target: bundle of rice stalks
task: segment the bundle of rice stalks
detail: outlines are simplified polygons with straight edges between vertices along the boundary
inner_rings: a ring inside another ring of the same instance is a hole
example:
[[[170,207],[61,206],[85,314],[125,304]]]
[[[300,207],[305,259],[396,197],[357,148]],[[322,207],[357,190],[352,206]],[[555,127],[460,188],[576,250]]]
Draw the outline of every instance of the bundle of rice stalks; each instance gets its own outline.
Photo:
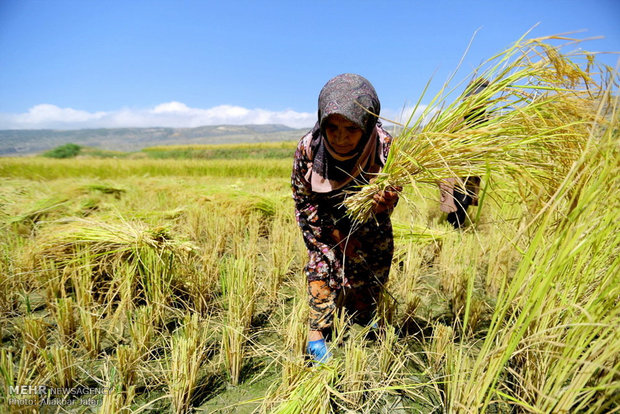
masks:
[[[618,406],[620,337],[617,332],[620,320],[619,296],[620,242],[619,199],[617,193],[620,178],[617,173],[620,162],[620,131],[617,127],[620,116],[620,101],[616,96],[608,129],[600,128],[591,134],[583,154],[572,167],[545,209],[541,212],[537,228],[511,280],[499,292],[490,324],[477,356],[454,361],[450,365],[455,377],[449,383],[448,410],[458,410],[462,407],[472,407],[478,412],[487,412],[497,399],[516,405],[517,410],[529,412],[613,412]],[[465,353],[462,348],[456,354]]]
[[[274,409],[269,408],[269,412],[280,414],[307,414],[320,414],[333,412],[331,405],[331,397],[335,390],[336,384],[338,380],[338,373],[342,367],[342,362],[336,360],[332,363],[328,364],[322,364],[312,369],[306,370],[298,382],[294,384],[294,388],[290,390],[281,405]]]
[[[575,40],[557,36],[535,39],[520,39],[514,45],[485,62],[474,71],[474,79],[456,99],[449,104],[450,95],[459,87],[451,87],[448,81],[419,118],[406,126],[401,134],[394,139],[389,156],[382,172],[369,184],[345,201],[349,215],[358,221],[366,221],[372,216],[373,194],[392,186],[427,184],[436,185],[441,179],[456,178],[457,186],[464,186],[461,177],[488,176],[507,178],[516,184],[525,200],[533,194],[537,200],[544,201],[555,189],[584,148],[592,127],[606,123],[611,106],[606,90],[618,80],[609,67],[602,66],[595,73],[594,54],[583,51],[565,55],[547,42],[559,40]]]
[[[165,375],[169,390],[170,398],[175,412],[180,413],[190,412],[193,395],[198,382],[198,374],[203,362],[206,358],[206,349],[204,344],[209,338],[208,333],[205,328],[205,324],[198,320],[198,314],[186,315],[184,327],[172,337],[170,345],[170,354],[168,361],[168,368]]]
[[[93,290],[99,297],[106,297],[111,300],[117,293],[107,291],[115,285],[120,290],[123,282],[117,280],[120,272],[137,278],[139,291],[131,292],[131,298],[145,297],[148,303],[169,303],[173,285],[175,272],[197,249],[190,243],[174,239],[164,227],[149,228],[141,222],[122,220],[115,223],[84,219],[72,219],[62,226],[46,229],[46,233],[40,236],[34,253],[32,267],[37,268],[52,267],[59,270],[72,267],[88,266],[92,270]],[[179,289],[184,289],[182,281],[176,280]],[[115,283],[108,283],[112,279]]]
[[[39,255],[43,258],[50,259],[57,263],[66,264],[73,260],[83,251],[88,250],[99,262],[121,259],[138,259],[137,255],[141,249],[148,249],[160,252],[168,252],[176,254],[182,257],[184,253],[194,252],[195,247],[187,242],[174,240],[165,227],[148,228],[141,222],[121,220],[118,224],[94,220],[74,218],[63,222],[65,225],[60,228],[51,229],[39,238]]]
[[[224,365],[234,386],[239,384],[242,369],[246,355],[246,349],[247,333],[254,313],[256,297],[255,270],[253,261],[241,257],[225,259],[221,269],[221,281],[222,291],[227,300],[228,307],[222,332],[221,353]]]
[[[84,185],[83,189],[87,191],[96,192],[112,195],[116,198],[120,200],[121,195],[127,191],[122,188],[110,186],[111,185],[96,183]]]
[[[60,211],[66,207],[69,199],[64,197],[58,197],[54,196],[54,197],[45,198],[37,201],[25,209],[26,211],[18,215],[10,217],[8,220],[9,224],[29,223],[34,224],[52,213]]]

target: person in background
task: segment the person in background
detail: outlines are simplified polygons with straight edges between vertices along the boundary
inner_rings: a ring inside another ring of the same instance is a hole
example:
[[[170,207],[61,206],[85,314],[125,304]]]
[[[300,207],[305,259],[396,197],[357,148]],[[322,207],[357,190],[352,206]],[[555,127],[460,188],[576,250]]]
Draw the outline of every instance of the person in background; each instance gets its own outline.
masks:
[[[463,228],[467,214],[467,210],[470,205],[478,206],[478,194],[481,182],[480,177],[462,177],[460,178],[450,178],[442,180],[439,184],[440,190],[440,210],[447,213],[447,221],[456,229]],[[479,125],[487,120],[486,111],[484,108],[473,108],[464,118],[465,124],[469,127],[473,127]],[[488,87],[489,83],[486,79],[478,79],[471,82],[467,87],[468,91],[465,96],[466,98],[479,93]]]
[[[301,138],[296,150],[292,174],[292,187],[297,222],[301,230],[308,253],[308,261],[305,267],[310,308],[309,319],[308,353],[315,361],[324,362],[331,357],[324,337],[331,327],[336,308],[343,306],[353,318],[354,323],[368,324],[373,323],[381,288],[387,281],[393,254],[393,239],[390,215],[396,205],[400,188],[392,188],[374,195],[374,218],[365,223],[351,223],[341,202],[352,192],[358,191],[360,185],[368,183],[383,167],[390,147],[391,137],[382,127],[378,120],[380,102],[373,86],[364,77],[354,74],[341,74],[328,81],[319,94],[318,105],[318,119],[313,129]]]

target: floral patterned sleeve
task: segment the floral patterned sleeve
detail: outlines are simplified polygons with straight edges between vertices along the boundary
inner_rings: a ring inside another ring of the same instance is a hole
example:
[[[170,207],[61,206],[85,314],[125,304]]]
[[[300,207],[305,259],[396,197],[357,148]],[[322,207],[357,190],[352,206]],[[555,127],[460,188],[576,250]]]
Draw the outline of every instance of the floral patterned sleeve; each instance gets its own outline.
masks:
[[[306,275],[309,281],[326,279],[335,280],[343,277],[341,261],[336,254],[338,250],[332,237],[335,226],[328,214],[322,214],[317,197],[311,190],[310,184],[306,179],[306,174],[311,167],[311,163],[306,154],[305,141],[302,137],[296,151],[291,180],[295,207],[296,220],[302,232],[304,240],[309,252],[309,261],[306,267]]]

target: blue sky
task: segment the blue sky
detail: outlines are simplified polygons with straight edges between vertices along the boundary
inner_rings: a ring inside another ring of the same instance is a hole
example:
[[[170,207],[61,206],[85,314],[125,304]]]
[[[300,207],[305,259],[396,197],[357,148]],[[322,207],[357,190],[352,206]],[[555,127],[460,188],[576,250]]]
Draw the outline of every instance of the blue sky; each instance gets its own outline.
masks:
[[[510,45],[537,23],[531,37],[581,30],[577,37],[605,36],[581,45],[586,50],[620,52],[620,0],[546,1],[307,1],[229,1],[0,0],[0,129],[69,128],[140,126],[192,126],[228,123],[281,123],[298,128],[314,124],[318,92],[328,79],[342,72],[360,73],[373,83],[382,101],[383,115],[394,116],[405,106],[414,104],[430,77],[434,76],[427,101],[456,67],[474,32],[479,30],[462,67],[463,78],[481,62]],[[603,55],[601,61],[615,66],[620,55]]]

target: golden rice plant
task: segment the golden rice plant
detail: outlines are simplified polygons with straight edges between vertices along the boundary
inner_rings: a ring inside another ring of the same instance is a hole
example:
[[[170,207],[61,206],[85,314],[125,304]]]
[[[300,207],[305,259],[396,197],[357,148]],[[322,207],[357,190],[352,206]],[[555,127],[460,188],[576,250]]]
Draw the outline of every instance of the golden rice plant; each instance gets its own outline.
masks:
[[[305,369],[306,365],[305,359],[308,336],[308,317],[307,292],[306,281],[302,278],[296,278],[293,282],[294,291],[290,310],[280,305],[279,312],[283,313],[282,318],[283,322],[279,326],[279,335],[283,340],[283,350],[281,354],[282,377],[281,386],[287,388],[296,381]]]
[[[295,245],[293,241],[297,234],[297,225],[291,218],[293,214],[286,214],[281,207],[276,209],[269,233],[269,242],[268,265],[271,270],[266,281],[267,287],[266,286],[267,294],[271,300],[275,300],[285,277],[290,271],[295,258]]]
[[[15,386],[15,376],[13,358],[13,353],[7,349],[3,348],[0,351],[0,378],[2,381],[2,394],[6,400],[10,395],[10,387]]]
[[[49,381],[49,377],[46,377],[47,373],[44,351],[40,349],[38,352],[34,353],[24,347],[22,349],[17,368],[15,384],[40,384]],[[38,400],[39,396],[34,398]]]
[[[370,328],[366,328],[356,335],[345,342],[344,349],[344,370],[341,377],[342,396],[345,404],[349,409],[356,409],[362,404],[368,380],[368,366],[369,354],[366,348],[364,339],[369,329]]]
[[[60,339],[62,343],[72,345],[75,339],[74,337],[77,328],[76,311],[76,307],[72,297],[56,298],[52,311],[54,318],[56,322]]]
[[[495,232],[489,236],[491,239],[488,254],[488,264],[486,274],[484,280],[486,294],[496,298],[505,281],[509,281],[510,275],[512,275],[520,257],[518,251],[513,244],[511,240],[507,240],[505,236],[500,232]]]
[[[56,196],[45,198],[36,201],[29,206],[25,208],[26,211],[9,219],[9,223],[16,225],[19,224],[34,224],[36,223],[50,214],[56,212],[65,208],[69,200],[67,198]]]
[[[498,398],[529,412],[605,412],[609,410],[618,391],[617,372],[620,367],[617,356],[620,351],[620,338],[617,333],[620,317],[617,301],[620,290],[618,282],[620,245],[618,211],[620,204],[617,196],[620,135],[617,125],[619,113],[617,97],[609,121],[593,126],[583,153],[573,165],[548,204],[537,219],[536,230],[512,279],[499,293],[488,332],[477,356],[463,365],[463,360],[452,365],[455,374],[472,376],[478,381],[457,383],[448,405],[453,408],[470,407],[469,411],[484,411]],[[509,387],[505,382],[508,371],[512,378]]]
[[[213,300],[217,296],[220,273],[220,261],[228,249],[229,234],[237,233],[237,227],[226,219],[222,212],[228,210],[223,206],[210,201],[205,205],[201,205],[197,208],[189,210],[184,218],[186,222],[184,226],[185,230],[189,235],[190,240],[194,241],[199,248],[198,253],[199,260],[195,262],[195,270],[188,273],[186,283],[188,294],[193,300],[194,309],[202,315],[207,315]]]
[[[35,265],[40,269],[46,266],[62,270],[62,278],[50,285],[50,297],[62,296],[65,286],[63,279],[74,273],[74,284],[77,289],[76,293],[80,302],[91,301],[96,293],[98,300],[103,302],[103,314],[112,314],[112,330],[121,335],[126,311],[132,308],[137,299],[155,306],[155,315],[162,316],[166,308],[175,300],[177,294],[185,290],[178,271],[183,263],[193,256],[195,249],[193,245],[187,242],[177,240],[170,235],[168,230],[162,227],[149,228],[144,223],[122,219],[107,222],[99,220],[73,219],[47,228],[41,235],[37,244]]]
[[[283,394],[275,403],[279,403],[274,409],[270,403],[263,407],[264,412],[279,414],[326,414],[334,412],[331,405],[331,398],[338,382],[339,373],[342,368],[342,361],[334,360],[327,364],[321,364],[311,369],[306,369],[300,379]]]
[[[153,306],[149,305],[139,307],[129,314],[127,320],[129,334],[133,345],[141,355],[148,355],[154,343],[154,338],[157,328],[155,317],[153,313]]]
[[[93,266],[91,261],[92,257],[88,251],[85,251],[77,253],[78,260],[76,260],[75,266],[71,266],[69,272],[70,272],[69,277],[73,290],[73,295],[75,298],[77,306],[84,308],[91,307],[94,303],[94,282],[95,276],[93,270]]]
[[[15,260],[12,256],[11,252],[18,248],[7,240],[8,243],[0,242],[0,321],[4,320],[4,318],[14,314],[18,310],[19,302],[18,288],[22,282],[18,276],[14,265]],[[0,322],[0,334],[2,329],[2,322]],[[1,231],[0,236],[5,236]]]
[[[102,300],[104,305],[103,314],[107,315],[107,329],[109,333],[116,335],[117,338],[122,338],[127,326],[125,322],[127,312],[131,312],[137,304],[136,299],[143,297],[139,285],[139,273],[136,267],[135,263],[125,263],[116,264],[111,271],[111,280],[107,282],[103,290],[105,295]],[[161,317],[162,311],[160,307],[152,307],[152,320],[159,324]]]
[[[223,293],[226,299],[227,308],[222,331],[221,353],[226,370],[233,385],[238,385],[245,355],[245,345],[247,338],[247,331],[250,325],[254,311],[255,301],[255,280],[256,276],[255,263],[250,259],[241,256],[234,258],[229,258],[221,266],[221,281]]]
[[[206,357],[206,349],[205,345],[208,340],[207,331],[203,328],[203,324],[199,321],[197,313],[186,317],[184,327],[172,337],[170,348],[170,353],[168,365],[166,372],[166,379],[173,408],[176,413],[184,413],[190,411],[193,394],[198,382],[198,373]]]
[[[135,394],[136,383],[138,379],[139,368],[142,359],[142,355],[137,347],[129,345],[121,345],[116,348],[116,353],[113,366],[114,374],[117,378],[115,381],[116,386],[115,386],[117,393],[122,393],[124,403],[129,404]]]
[[[101,273],[109,272],[114,264],[121,262],[136,264],[138,271],[145,273],[150,273],[142,262],[146,253],[151,253],[158,258],[149,257],[145,259],[157,262],[164,268],[171,265],[173,257],[180,260],[195,250],[194,246],[187,242],[175,240],[169,233],[167,229],[162,227],[149,228],[143,223],[136,221],[127,221],[121,217],[117,222],[78,218],[67,220],[56,227],[49,228],[47,232],[41,235],[38,245],[37,257],[41,261],[45,260],[52,261],[59,266],[65,266],[76,260],[80,253],[86,250],[90,253],[91,258],[96,258],[96,270]]]
[[[454,341],[454,332],[451,327],[437,322],[433,327],[433,335],[426,351],[426,355],[431,367],[435,373],[439,372],[443,362],[446,358],[448,346]]]
[[[478,258],[478,253],[475,248],[475,240],[463,234],[455,233],[453,236],[445,240],[438,260],[441,273],[441,278],[440,287],[446,298],[450,309],[453,314],[458,317],[462,317],[465,312],[468,295],[473,289],[476,274],[476,270]]]
[[[101,349],[101,335],[102,331],[101,324],[101,314],[94,309],[79,307],[78,310],[78,315],[80,331],[81,336],[78,339],[78,341],[87,354],[95,358],[99,353]]]
[[[21,331],[22,339],[25,349],[32,353],[37,353],[46,348],[47,344],[47,325],[42,317],[28,316],[23,319],[23,324],[20,330]]]
[[[102,365],[103,377],[103,384],[107,391],[103,396],[99,412],[107,414],[126,413],[131,412],[130,406],[135,396],[136,385],[130,385],[127,389],[123,389],[123,386],[120,382],[119,374],[115,366],[111,363],[109,359],[106,359]]]
[[[487,81],[489,85],[479,93],[474,93],[478,86],[478,82],[471,82],[452,102],[448,101],[458,88],[446,83],[424,111],[422,116],[405,127],[402,133],[394,139],[386,164],[371,184],[364,187],[345,201],[349,214],[357,221],[367,221],[372,215],[373,194],[392,186],[427,184],[436,185],[440,180],[451,177],[484,176],[503,177],[517,184],[524,199],[532,201],[540,208],[552,193],[586,144],[590,125],[594,122],[605,122],[604,114],[598,112],[599,104],[608,99],[605,91],[610,78],[610,69],[601,67],[602,74],[593,71],[593,55],[583,51],[565,55],[549,43],[561,37],[552,36],[538,39],[521,39],[507,49],[491,58],[474,71],[472,77]]]
[[[74,356],[74,351],[64,345],[60,346],[53,346],[47,350],[43,351],[44,358],[46,366],[46,370],[48,381],[56,387],[63,388],[70,388],[75,385],[77,378],[77,362]]]
[[[398,333],[397,335],[396,328],[392,325],[386,325],[383,329],[382,335],[380,338],[380,344],[377,358],[379,371],[382,376],[387,376],[392,372],[397,359],[399,359],[399,353],[397,349]]]

